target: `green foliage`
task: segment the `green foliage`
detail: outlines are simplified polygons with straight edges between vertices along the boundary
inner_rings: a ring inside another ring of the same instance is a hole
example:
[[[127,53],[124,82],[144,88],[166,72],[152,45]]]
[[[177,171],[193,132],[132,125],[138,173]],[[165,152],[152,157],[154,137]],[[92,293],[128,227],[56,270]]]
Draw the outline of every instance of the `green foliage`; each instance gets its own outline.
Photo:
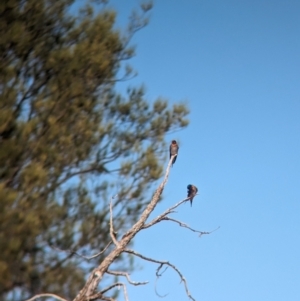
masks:
[[[164,139],[166,133],[187,126],[187,108],[183,105],[169,106],[166,100],[158,100],[152,104],[145,99],[143,88],[128,89],[128,94],[122,96],[117,93],[115,86],[124,62],[134,54],[133,49],[127,46],[131,35],[143,25],[142,19],[136,17],[131,20],[128,33],[115,30],[116,12],[103,9],[95,16],[90,6],[76,18],[67,13],[73,0],[5,0],[0,2],[0,221],[0,300],[19,300],[41,292],[57,293],[71,299],[82,287],[87,271],[105,255],[84,263],[82,258],[75,255],[73,250],[82,254],[93,255],[103,249],[109,242],[109,202],[112,195],[119,193],[115,200],[114,217],[115,227],[118,232],[137,219],[146,200],[151,184],[162,175],[162,160],[166,158],[166,146]],[[130,270],[130,263],[121,257],[118,264]],[[64,253],[58,249],[69,250]],[[142,7],[146,11],[151,7]],[[131,68],[124,71],[130,73]]]

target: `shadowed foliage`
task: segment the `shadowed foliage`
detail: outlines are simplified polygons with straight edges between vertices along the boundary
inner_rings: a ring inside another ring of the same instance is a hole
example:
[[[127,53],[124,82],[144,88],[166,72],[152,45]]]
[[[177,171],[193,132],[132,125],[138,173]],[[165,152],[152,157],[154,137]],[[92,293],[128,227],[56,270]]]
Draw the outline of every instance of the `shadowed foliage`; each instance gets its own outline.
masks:
[[[83,285],[87,273],[93,265],[93,261],[85,262],[71,250],[88,255],[96,254],[109,243],[109,199],[113,194],[119,193],[114,210],[115,229],[126,229],[128,224],[136,220],[154,181],[162,176],[162,160],[167,157],[165,134],[186,126],[188,110],[183,104],[169,105],[166,100],[147,101],[142,88],[129,88],[126,95],[120,95],[115,88],[126,61],[134,55],[134,51],[129,45],[130,37],[145,24],[145,19],[133,14],[127,31],[117,30],[115,23],[116,13],[102,6],[96,15],[91,7],[87,7],[76,16],[69,13],[73,0],[5,0],[0,3],[0,249],[0,300],[20,300],[38,293],[49,291],[72,299]],[[131,263],[121,256],[118,263],[130,270]],[[130,68],[125,68],[125,78],[130,75]],[[93,260],[99,263],[105,254]],[[146,14],[148,6],[143,6]]]

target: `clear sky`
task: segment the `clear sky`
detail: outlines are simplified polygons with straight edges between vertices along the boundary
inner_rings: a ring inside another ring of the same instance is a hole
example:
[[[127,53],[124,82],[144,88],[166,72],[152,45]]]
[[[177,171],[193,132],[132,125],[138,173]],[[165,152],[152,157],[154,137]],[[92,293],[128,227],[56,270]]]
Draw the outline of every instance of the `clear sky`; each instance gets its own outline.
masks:
[[[156,215],[186,197],[186,187],[190,182],[198,187],[200,194],[196,197],[192,209],[188,203],[181,207],[173,217],[179,219],[195,229],[209,231],[221,226],[218,231],[200,238],[195,234],[174,224],[164,222],[138,236],[133,248],[144,255],[163,260],[167,260],[176,265],[186,278],[191,293],[197,301],[266,301],[295,301],[300,300],[300,131],[300,0],[294,0],[156,0],[154,5],[149,26],[137,34],[133,42],[137,45],[137,55],[131,62],[140,74],[127,85],[144,83],[147,89],[147,96],[151,99],[161,96],[168,98],[172,102],[185,99],[191,111],[189,128],[168,137],[169,141],[176,138],[180,143],[179,156],[172,170],[164,195],[164,200],[155,211]],[[145,301],[162,300],[154,292],[156,265],[136,260],[140,269],[131,275],[134,281],[151,281],[147,286],[129,288],[130,301]],[[188,300],[176,274],[169,268],[157,283],[157,289],[160,294],[168,294],[163,300]],[[129,0],[113,0],[110,5],[118,9],[121,24],[132,8],[138,5],[139,1]]]

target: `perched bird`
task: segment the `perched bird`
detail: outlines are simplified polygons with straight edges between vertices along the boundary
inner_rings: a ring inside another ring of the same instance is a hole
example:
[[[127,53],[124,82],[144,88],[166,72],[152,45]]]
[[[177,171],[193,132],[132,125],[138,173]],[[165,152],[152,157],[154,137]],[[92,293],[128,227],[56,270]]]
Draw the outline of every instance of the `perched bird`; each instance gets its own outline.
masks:
[[[179,146],[178,145],[176,141],[177,140],[172,140],[171,144],[170,145],[169,152],[170,150],[170,157],[176,154],[177,156],[174,157],[172,163],[172,167],[175,162],[178,155]]]
[[[187,190],[188,195],[186,196],[190,198],[191,206],[192,206],[193,199],[197,193],[198,191],[197,187],[193,185],[189,184],[187,187],[188,191]]]

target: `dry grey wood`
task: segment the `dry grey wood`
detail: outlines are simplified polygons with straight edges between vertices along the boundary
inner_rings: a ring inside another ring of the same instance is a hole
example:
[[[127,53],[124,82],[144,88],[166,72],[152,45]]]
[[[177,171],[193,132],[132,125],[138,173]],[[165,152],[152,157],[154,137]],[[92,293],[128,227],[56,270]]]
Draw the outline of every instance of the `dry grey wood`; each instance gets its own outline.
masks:
[[[201,235],[206,235],[210,234],[215,231],[219,229],[220,227],[217,228],[211,231],[202,231],[196,230],[190,227],[186,224],[178,220],[171,218],[167,217],[163,217],[163,219],[161,220],[171,221],[176,223],[180,225],[179,226],[186,228],[193,232],[198,233],[199,233],[199,237],[203,236]]]
[[[144,285],[149,283],[148,281],[142,282],[136,282],[131,280],[128,273],[119,271],[115,271],[107,270],[107,272],[105,273],[117,276],[125,276],[128,282],[133,285],[137,286],[140,285]]]
[[[144,229],[148,228],[159,222],[165,218],[168,214],[176,212],[173,210],[185,202],[189,200],[189,198],[187,198],[179,202],[173,206],[169,208],[163,213],[157,217],[155,218],[150,222],[144,225],[143,228]]]
[[[73,301],[85,301],[89,300],[91,296],[95,294],[97,287],[99,283],[102,279],[105,273],[116,258],[118,258],[137,233],[142,229],[147,219],[156,206],[159,200],[165,186],[167,182],[172,162],[174,156],[172,156],[169,161],[165,175],[163,180],[155,192],[150,202],[145,209],[141,215],[139,219],[123,236],[117,243],[118,243],[108,256],[100,263],[100,265],[93,270],[83,288],[76,297]]]
[[[155,263],[160,264],[156,272],[156,276],[159,277],[162,275],[158,273],[164,265],[165,267],[165,265],[172,268],[179,276],[181,280],[184,284],[185,290],[187,295],[191,300],[196,301],[189,292],[186,280],[182,274],[176,266],[167,261],[163,261],[154,259],[149,257],[147,257],[133,250],[127,249],[125,249],[124,252],[134,255],[143,259],[147,261]]]

